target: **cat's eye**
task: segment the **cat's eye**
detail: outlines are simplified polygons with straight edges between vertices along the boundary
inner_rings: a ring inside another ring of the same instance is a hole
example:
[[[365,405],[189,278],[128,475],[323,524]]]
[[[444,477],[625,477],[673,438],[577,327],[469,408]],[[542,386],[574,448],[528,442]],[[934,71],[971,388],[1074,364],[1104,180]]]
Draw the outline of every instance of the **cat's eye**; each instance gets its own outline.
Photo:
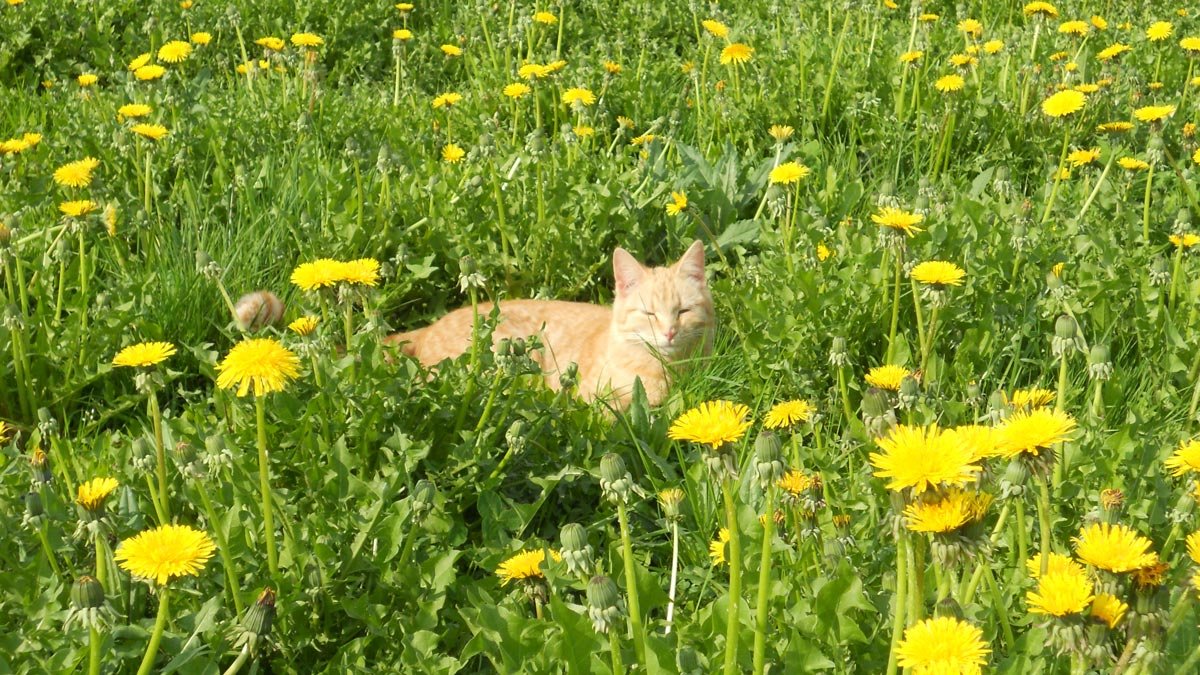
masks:
[[[683,307],[685,308],[679,308],[676,313],[677,313],[677,316],[682,315],[686,313],[691,311],[691,309],[689,308]]]

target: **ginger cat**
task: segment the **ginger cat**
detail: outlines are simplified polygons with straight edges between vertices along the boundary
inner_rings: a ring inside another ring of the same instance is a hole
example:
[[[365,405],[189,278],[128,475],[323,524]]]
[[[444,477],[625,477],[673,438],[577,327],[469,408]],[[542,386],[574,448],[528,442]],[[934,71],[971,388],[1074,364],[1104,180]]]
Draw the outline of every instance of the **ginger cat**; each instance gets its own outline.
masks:
[[[579,393],[586,402],[605,397],[622,410],[629,404],[635,380],[640,378],[650,403],[656,405],[664,399],[671,381],[667,366],[700,351],[711,351],[715,320],[712,299],[706,283],[703,244],[696,240],[679,260],[669,267],[647,268],[620,247],[613,252],[615,295],[612,307],[573,302],[529,300],[501,301],[499,321],[493,333],[493,343],[501,339],[539,335],[544,348],[535,356],[551,389],[559,389],[559,374],[571,362],[577,363]],[[470,306],[450,313],[427,327],[387,337],[384,343],[401,345],[401,349],[427,367],[469,351],[474,314]],[[478,308],[481,316],[491,313],[491,305]]]

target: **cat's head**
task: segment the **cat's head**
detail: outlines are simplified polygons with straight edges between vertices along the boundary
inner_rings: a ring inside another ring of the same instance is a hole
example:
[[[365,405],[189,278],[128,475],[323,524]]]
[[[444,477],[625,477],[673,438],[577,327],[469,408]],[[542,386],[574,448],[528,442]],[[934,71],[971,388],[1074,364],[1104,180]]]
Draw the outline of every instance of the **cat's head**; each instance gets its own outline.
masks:
[[[641,264],[622,248],[616,248],[613,256],[615,295],[613,306],[613,330],[615,339],[632,346],[648,347],[669,361],[684,358],[699,348],[706,350],[710,348],[715,319],[712,300],[705,278],[703,243],[695,241],[678,261],[667,267],[648,268]]]

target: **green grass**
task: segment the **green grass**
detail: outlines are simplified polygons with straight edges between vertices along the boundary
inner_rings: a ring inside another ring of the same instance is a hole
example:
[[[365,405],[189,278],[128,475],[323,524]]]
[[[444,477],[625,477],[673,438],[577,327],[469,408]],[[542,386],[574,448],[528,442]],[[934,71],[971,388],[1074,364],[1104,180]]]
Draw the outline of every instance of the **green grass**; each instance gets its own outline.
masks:
[[[0,418],[15,428],[0,482],[7,582],[0,587],[0,667],[27,672],[80,670],[88,657],[88,630],[62,627],[73,581],[96,566],[92,538],[76,535],[75,486],[101,474],[121,481],[102,529],[111,546],[158,523],[145,476],[154,476],[151,420],[134,374],[107,365],[121,347],[142,340],[170,340],[180,352],[159,369],[173,518],[224,539],[242,604],[268,586],[279,592],[274,637],[253,659],[275,671],[608,672],[610,641],[588,622],[583,581],[549,565],[541,620],[521,584],[500,586],[495,567],[521,549],[556,547],[563,524],[583,523],[602,571],[626,588],[616,516],[599,491],[599,456],[619,452],[643,493],[629,508],[649,670],[715,672],[725,660],[728,569],[709,564],[708,543],[726,523],[721,496],[696,447],[666,439],[669,422],[702,400],[727,399],[749,404],[757,419],[779,400],[809,398],[820,414],[797,438],[798,469],[820,473],[825,489],[807,496],[813,519],[790,501],[775,545],[766,656],[777,672],[886,670],[896,592],[896,505],[866,460],[877,449],[858,419],[847,421],[829,353],[835,337],[847,340],[849,405],[857,417],[866,372],[888,353],[894,260],[869,217],[885,204],[923,212],[925,230],[904,243],[905,264],[940,258],[965,268],[967,284],[950,290],[916,404],[895,414],[913,424],[991,423],[1005,413],[995,393],[1059,382],[1051,344],[1059,314],[1076,316],[1086,345],[1107,345],[1112,366],[1096,415],[1086,352],[1068,356],[1065,409],[1079,420],[1051,521],[1054,550],[1065,553],[1084,524],[1100,518],[1129,524],[1162,548],[1178,522],[1163,589],[1145,594],[1111,581],[1133,609],[1114,631],[1088,631],[1096,667],[1110,672],[1126,650],[1138,654],[1128,672],[1149,672],[1196,654],[1184,537],[1194,528],[1189,481],[1167,476],[1161,463],[1194,429],[1198,290],[1190,250],[1177,259],[1167,235],[1195,230],[1194,90],[1181,97],[1191,67],[1177,40],[1200,29],[1165,4],[1150,8],[1175,29],[1164,43],[1146,41],[1147,13],[1104,2],[1060,3],[1061,20],[1103,15],[1110,25],[1082,41],[1042,25],[1032,66],[1033,23],[1011,4],[971,2],[927,25],[879,4],[745,3],[708,14],[684,2],[552,5],[419,4],[406,20],[389,4],[255,2],[152,8],[128,2],[0,5],[0,139],[41,132],[37,148],[0,158],[0,218],[12,234],[0,247]],[[387,363],[377,341],[468,302],[458,283],[464,256],[479,266],[486,297],[611,300],[611,251],[618,245],[655,264],[675,259],[693,238],[704,240],[719,323],[717,349],[681,376],[664,406],[611,417],[483,357],[477,371],[463,358],[429,378],[410,362]],[[281,574],[272,580],[264,550],[253,404],[214,387],[215,365],[241,337],[225,310],[216,279],[233,295],[269,288],[288,301],[287,317],[327,313],[308,341],[271,330],[301,354],[302,377],[268,401],[267,419]],[[1026,612],[1027,578],[1017,539],[1036,532],[1037,490],[1031,481],[1019,497],[998,494],[1006,464],[992,461],[982,485],[998,497],[982,526],[990,532],[1003,505],[1025,500],[1027,532],[1010,520],[986,554],[1004,612],[984,585],[961,610],[991,647],[990,668],[1003,672],[1070,672],[1080,664],[1055,654],[1044,620]],[[186,672],[225,671],[239,654],[230,630],[239,622],[223,556],[214,556],[197,578],[178,582],[156,665]],[[102,650],[107,669],[125,671],[142,658],[158,602],[144,584],[113,568]],[[738,447],[738,521],[744,555],[739,671],[751,668],[763,496],[755,481],[754,428]],[[384,278],[354,306],[355,338],[346,346],[340,320],[347,298],[305,295],[287,281],[296,264],[322,257],[379,259]],[[932,88],[966,42],[954,24],[972,16],[1005,48],[980,60],[956,95]],[[137,55],[202,29],[215,37],[157,83],[137,83],[124,66]],[[672,540],[653,493],[672,486],[686,491],[674,628],[663,634]],[[304,30],[325,38],[310,71],[294,47],[269,58],[284,71],[240,76],[234,66],[264,56],[253,39]],[[1057,84],[1110,80],[1075,117],[1055,122],[1038,109]],[[893,361],[915,369],[920,360],[912,286],[903,278]],[[154,145],[131,134],[115,112],[129,101],[147,102],[171,135]],[[717,62],[722,43],[699,27],[702,19],[720,18],[755,55],[736,71]],[[1140,122],[1127,134],[1099,134],[1098,123],[1131,119],[1134,107],[1170,102],[1181,107],[1159,130]],[[524,61],[568,63],[515,103],[500,93]],[[1101,159],[1060,182],[1045,219],[1066,127],[1072,148],[1100,148]],[[88,155],[102,162],[89,189],[58,188],[53,169]],[[58,202],[85,197],[118,210],[111,236],[97,213],[77,222],[60,216]],[[797,191],[767,184],[771,167],[792,159],[813,169]],[[596,105],[575,111],[560,104],[561,91],[578,85],[599,95]],[[1152,181],[1112,163],[1123,155],[1156,161]],[[1094,54],[1117,40],[1135,47],[1117,63],[1101,64]],[[913,35],[926,56],[913,68],[896,63]],[[42,448],[54,480],[36,481],[28,459]],[[677,218],[664,212],[673,191],[686,193],[690,207]],[[1120,512],[1100,508],[1103,488],[1124,491]],[[464,97],[452,110],[432,108],[433,97],[453,90]],[[44,515],[22,516],[23,494],[38,493]],[[145,152],[152,153],[151,211],[144,209]],[[468,151],[458,165],[439,159],[450,141]],[[618,628],[624,664],[635,663],[634,642]],[[431,505],[414,497],[419,480],[437,486]],[[931,570],[921,606],[930,615],[937,585]],[[779,144],[766,131],[775,123],[796,130]],[[560,25],[531,23],[536,10],[554,11]],[[101,77],[85,92],[73,80],[84,71]],[[416,37],[393,43],[391,31],[406,25]],[[462,45],[463,57],[444,57],[442,43]]]

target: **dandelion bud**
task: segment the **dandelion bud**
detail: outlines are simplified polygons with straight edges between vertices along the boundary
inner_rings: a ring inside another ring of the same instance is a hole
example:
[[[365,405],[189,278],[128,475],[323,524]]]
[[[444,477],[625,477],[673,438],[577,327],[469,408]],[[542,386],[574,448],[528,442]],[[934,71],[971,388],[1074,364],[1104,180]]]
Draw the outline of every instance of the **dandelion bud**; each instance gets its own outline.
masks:
[[[1120,489],[1109,488],[1101,491],[1100,496],[1100,502],[1102,507],[1108,511],[1117,511],[1121,509],[1124,503],[1125,498],[1123,493]]]
[[[559,373],[559,382],[562,390],[569,390],[575,387],[578,382],[578,366],[575,362],[571,362]]]
[[[843,367],[849,365],[849,358],[846,341],[844,337],[834,337],[829,356],[829,363],[836,367]]]
[[[48,408],[43,407],[38,409],[37,413],[38,421],[38,429],[42,436],[45,437],[52,435],[57,432],[59,425],[57,421],[50,412]]]
[[[756,459],[755,467],[760,486],[764,491],[779,481],[783,476],[786,469],[781,452],[781,442],[775,433],[768,431],[761,432],[755,441]]]
[[[607,633],[609,627],[621,619],[624,614],[623,600],[614,582],[608,576],[595,576],[589,581],[587,589],[587,612],[595,630],[600,633]]]
[[[1109,359],[1109,350],[1106,345],[1098,344],[1092,347],[1088,356],[1088,371],[1090,378],[1102,381],[1106,381],[1111,377],[1112,371],[1112,365]]]
[[[29,459],[31,468],[34,475],[34,483],[48,483],[52,480],[52,476],[48,457],[40,447],[36,447],[32,452]]]
[[[12,235],[12,230],[6,223],[0,222],[0,246],[7,246],[11,239]]]
[[[1163,256],[1156,256],[1151,264],[1151,268],[1149,274],[1149,279],[1152,286],[1165,286],[1170,282],[1172,277],[1168,262]]]
[[[1045,279],[1048,290],[1052,292],[1060,290],[1064,285],[1064,283],[1059,275],[1055,274],[1053,270],[1047,272]]]
[[[591,569],[594,563],[594,551],[588,542],[586,530],[579,523],[569,523],[563,527],[560,533],[561,548],[560,553],[569,573],[581,576],[586,575]]]
[[[682,516],[681,505],[685,495],[681,489],[677,488],[669,488],[663,490],[658,493],[658,500],[663,510],[665,518],[671,522],[676,522],[680,520]]]
[[[501,361],[510,357],[512,353],[512,340],[509,338],[503,338],[496,343],[495,352],[496,358]]]
[[[105,592],[99,581],[87,574],[79,578],[72,587],[70,594],[72,606],[77,609],[97,608],[103,605],[105,601]]]
[[[508,448],[514,455],[522,452],[526,445],[527,440],[525,434],[525,422],[522,420],[515,420],[509,427],[505,435],[506,441]]]
[[[267,587],[262,592],[255,603],[247,607],[238,626],[234,631],[238,634],[234,644],[235,648],[239,649],[249,644],[251,653],[254,653],[259,643],[269,638],[276,613],[276,594],[271,588]]]
[[[902,409],[908,410],[914,408],[918,402],[920,397],[920,386],[916,379],[909,373],[902,378],[898,392],[898,406]]]
[[[633,480],[620,456],[611,452],[606,454],[601,458],[600,469],[600,485],[605,499],[612,503],[628,503],[633,486]]]
[[[1019,459],[1013,459],[1006,468],[1004,474],[1000,480],[1000,489],[1002,497],[1019,497],[1024,494],[1025,489],[1025,485],[1030,473],[1028,467]]]
[[[1175,229],[1179,230],[1186,229],[1191,224],[1192,218],[1190,209],[1185,207],[1178,210],[1175,222]]]
[[[413,489],[411,507],[414,519],[419,519],[430,512],[433,506],[437,495],[437,488],[430,480],[422,479],[416,483]]]
[[[949,596],[937,602],[934,609],[935,616],[940,617],[951,617],[962,621],[964,617],[960,604],[952,597]]]
[[[879,389],[872,387],[864,395],[861,404],[861,408],[863,421],[869,433],[874,437],[881,437],[896,424],[896,417],[886,393]]]
[[[1082,337],[1079,332],[1078,324],[1074,318],[1069,315],[1060,315],[1055,324],[1055,335],[1052,341],[1052,353],[1057,358],[1062,358],[1073,350],[1082,351]]]
[[[44,513],[44,508],[39,493],[31,491],[24,495],[26,518],[30,520],[40,518]]]
[[[973,401],[978,399],[981,394],[981,390],[977,381],[971,380],[967,385],[965,394],[967,398]]]
[[[135,470],[142,471],[149,471],[153,469],[156,461],[154,451],[149,442],[143,437],[138,437],[133,441],[132,448],[132,462]]]

